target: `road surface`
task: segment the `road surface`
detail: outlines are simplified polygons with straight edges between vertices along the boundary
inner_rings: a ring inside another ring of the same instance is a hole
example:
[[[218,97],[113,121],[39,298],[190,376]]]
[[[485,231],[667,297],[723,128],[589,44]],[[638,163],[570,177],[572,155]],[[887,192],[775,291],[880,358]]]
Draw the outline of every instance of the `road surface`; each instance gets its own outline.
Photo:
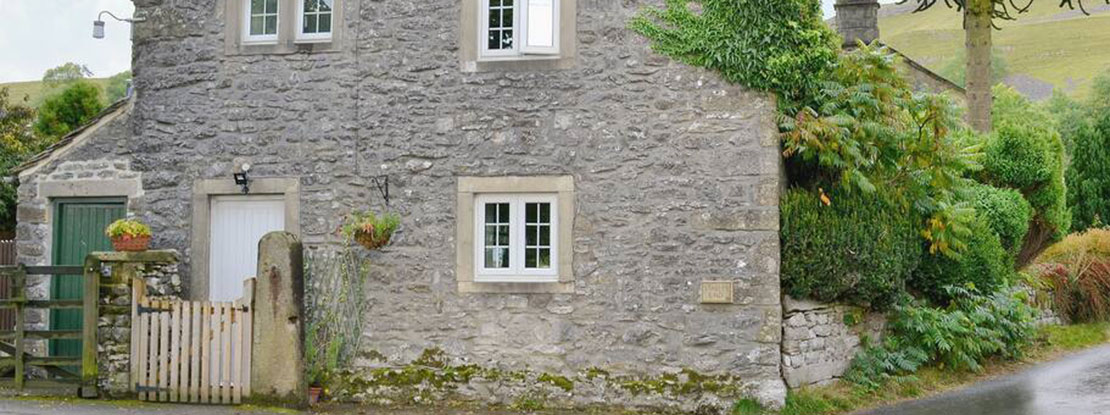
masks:
[[[867,412],[867,415],[1058,415],[1110,415],[1110,346],[1102,346],[1068,356],[1060,360],[1041,364],[1025,371],[928,398],[908,402]]]

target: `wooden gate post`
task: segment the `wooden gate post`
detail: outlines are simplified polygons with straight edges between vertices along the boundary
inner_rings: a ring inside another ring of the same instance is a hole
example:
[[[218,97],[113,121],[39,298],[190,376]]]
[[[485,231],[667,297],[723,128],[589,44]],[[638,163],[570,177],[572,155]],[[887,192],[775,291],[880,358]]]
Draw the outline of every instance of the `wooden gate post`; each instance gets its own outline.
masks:
[[[93,254],[86,257],[84,267],[83,320],[81,386],[79,390],[80,396],[84,398],[98,398],[98,387],[97,383],[98,373],[97,350],[98,343],[97,338],[99,315],[99,299],[100,262]]]
[[[253,318],[253,339],[250,389],[253,398],[272,402],[279,401],[301,405],[305,404],[307,385],[305,380],[304,341],[304,289],[302,244],[295,235],[287,232],[272,232],[263,236],[259,243]]]

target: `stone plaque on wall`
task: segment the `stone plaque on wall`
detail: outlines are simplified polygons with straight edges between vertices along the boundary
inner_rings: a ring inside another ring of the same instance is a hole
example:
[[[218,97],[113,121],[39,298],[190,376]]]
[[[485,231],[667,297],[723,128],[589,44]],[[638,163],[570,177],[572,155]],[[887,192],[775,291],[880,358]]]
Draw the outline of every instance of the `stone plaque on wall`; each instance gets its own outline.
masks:
[[[733,291],[733,281],[702,281],[700,289],[701,298],[700,302],[704,304],[731,304],[734,302]]]

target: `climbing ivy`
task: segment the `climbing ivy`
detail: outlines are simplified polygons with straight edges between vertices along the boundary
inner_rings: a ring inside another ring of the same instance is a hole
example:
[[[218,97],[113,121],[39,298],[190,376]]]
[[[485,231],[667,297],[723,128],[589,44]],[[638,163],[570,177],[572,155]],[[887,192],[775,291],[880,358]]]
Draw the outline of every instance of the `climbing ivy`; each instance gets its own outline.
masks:
[[[688,64],[718,71],[728,81],[759,90],[775,92],[783,99],[779,103],[789,106],[800,104],[817,89],[824,74],[830,71],[836,62],[839,38],[822,22],[819,4],[816,0],[667,0],[662,8],[646,8],[630,22],[631,29],[650,39],[654,50]]]

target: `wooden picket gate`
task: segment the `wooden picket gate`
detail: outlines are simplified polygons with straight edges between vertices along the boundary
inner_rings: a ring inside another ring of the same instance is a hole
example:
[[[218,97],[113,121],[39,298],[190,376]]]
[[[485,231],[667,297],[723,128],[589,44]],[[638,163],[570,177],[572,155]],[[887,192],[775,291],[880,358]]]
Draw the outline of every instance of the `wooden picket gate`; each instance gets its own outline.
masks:
[[[134,390],[142,400],[157,401],[224,404],[237,404],[250,393],[250,381],[252,330],[252,303],[255,278],[244,280],[244,296],[233,302],[188,301],[180,300],[153,300],[146,297],[146,285],[141,279],[133,279],[131,356],[132,360],[131,377],[134,381]]]

